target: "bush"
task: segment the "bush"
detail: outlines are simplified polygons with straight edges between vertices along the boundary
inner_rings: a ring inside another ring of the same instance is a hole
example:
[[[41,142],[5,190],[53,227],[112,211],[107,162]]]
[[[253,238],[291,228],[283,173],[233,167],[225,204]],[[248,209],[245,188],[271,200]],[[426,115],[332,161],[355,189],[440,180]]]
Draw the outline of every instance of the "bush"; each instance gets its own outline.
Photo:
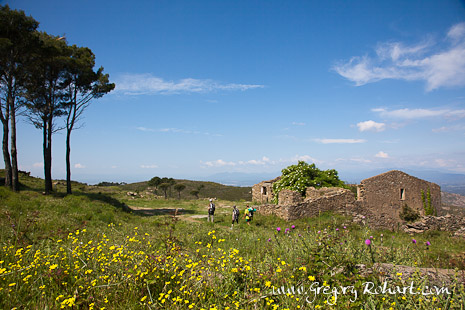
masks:
[[[399,215],[401,219],[408,222],[412,222],[418,219],[419,217],[419,213],[411,208],[406,204],[402,207],[402,210],[400,214]]]
[[[275,194],[274,202],[277,204],[279,192],[283,189],[287,189],[298,192],[303,196],[308,187],[313,187],[317,188],[326,187],[340,187],[347,188],[343,181],[339,179],[337,170],[332,169],[323,171],[319,169],[313,164],[309,164],[303,161],[299,161],[297,165],[292,165],[282,170],[282,178],[273,184],[273,191]]]

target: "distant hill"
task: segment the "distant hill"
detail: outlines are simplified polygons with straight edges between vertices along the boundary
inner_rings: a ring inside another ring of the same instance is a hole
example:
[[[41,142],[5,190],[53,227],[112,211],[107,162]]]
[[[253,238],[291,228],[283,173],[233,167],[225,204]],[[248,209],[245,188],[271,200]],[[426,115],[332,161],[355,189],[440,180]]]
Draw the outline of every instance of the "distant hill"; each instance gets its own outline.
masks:
[[[243,186],[250,187],[264,180],[269,180],[281,175],[281,172],[269,173],[250,173],[228,172],[220,173],[211,175],[205,178],[206,180],[232,186]]]
[[[359,172],[340,172],[339,175],[341,179],[349,183],[353,184],[357,184],[364,179],[386,172],[392,170],[400,170],[408,174],[427,181],[435,183],[441,186],[441,190],[445,192],[456,193],[456,194],[465,195],[465,174],[458,174],[438,171],[432,170],[417,170],[397,168],[391,168],[389,169],[379,169],[367,171]]]
[[[441,196],[442,204],[447,205],[459,207],[464,208],[465,211],[465,196],[453,193],[443,192],[442,191]]]
[[[181,199],[194,199],[196,196],[191,195],[190,192],[199,188],[199,186],[203,186],[199,193],[199,198],[209,198],[214,197],[220,199],[232,201],[237,201],[241,200],[248,201],[252,200],[251,187],[246,187],[230,186],[208,181],[196,181],[179,179],[175,179],[176,184],[183,184],[187,186],[181,193]],[[146,191],[148,187],[148,180],[143,182],[138,182],[118,186],[124,190],[137,192]],[[172,188],[169,197],[172,198],[178,198],[178,192]],[[163,195],[162,191],[158,189],[158,195]]]

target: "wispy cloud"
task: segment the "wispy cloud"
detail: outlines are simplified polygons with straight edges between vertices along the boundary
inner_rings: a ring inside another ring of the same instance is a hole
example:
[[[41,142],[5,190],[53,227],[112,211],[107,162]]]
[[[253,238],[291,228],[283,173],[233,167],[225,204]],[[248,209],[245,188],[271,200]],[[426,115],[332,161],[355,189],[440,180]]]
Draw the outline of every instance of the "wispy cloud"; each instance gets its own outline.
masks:
[[[148,73],[146,74],[123,74],[116,79],[116,90],[127,95],[151,95],[160,94],[164,95],[186,93],[205,93],[217,91],[242,91],[264,87],[264,85],[252,84],[221,83],[210,79],[201,79],[187,78],[176,81],[168,81]]]
[[[349,144],[364,143],[367,141],[363,139],[315,139],[316,142],[324,144]]]
[[[439,128],[436,128],[432,129],[432,132],[437,133],[447,132],[458,131],[465,131],[465,125],[455,125],[453,126],[443,126]]]
[[[465,117],[465,110],[439,109],[408,109],[408,108],[393,110],[388,110],[384,108],[377,108],[372,110],[373,112],[377,112],[383,117],[401,119],[418,119],[423,118],[442,117],[452,119],[459,119]]]
[[[382,151],[378,152],[375,156],[375,157],[380,158],[389,158],[389,155],[386,153]]]
[[[246,161],[239,161],[238,164],[241,165],[264,165],[272,163],[272,162],[268,157],[264,156],[263,155],[262,159],[257,160],[255,159],[250,160]]]
[[[372,57],[366,56],[357,56],[352,58],[348,61],[337,64],[332,69],[345,78],[353,82],[358,86],[379,81],[385,79],[395,79],[411,81],[425,81],[427,90],[429,91],[443,87],[465,86],[465,23],[460,23],[453,26],[448,32],[445,39],[447,46],[441,49],[436,42],[430,40],[412,46],[408,46],[400,42],[392,42],[379,44],[375,51],[376,55]]]
[[[153,169],[158,168],[158,165],[152,164],[148,164],[150,165],[140,165],[140,168],[147,169]]]
[[[357,128],[358,126],[359,131],[363,132],[364,131],[370,131],[379,132],[384,131],[386,127],[385,124],[386,123],[378,123],[374,121],[370,120],[366,121],[357,123]]]
[[[79,164],[81,163],[76,163],[74,166],[74,168],[78,169],[82,169],[85,168],[85,165]]]
[[[152,132],[171,133],[194,134],[197,135],[199,134],[201,135],[216,136],[223,136],[220,134],[214,134],[206,132],[197,131],[181,129],[177,128],[162,128],[156,129],[144,127],[137,127],[136,129],[140,131],[147,132]]]
[[[321,162],[316,159],[308,155],[296,155],[290,158],[282,158],[278,160],[273,160],[265,156],[260,159],[256,159],[235,161],[226,161],[222,159],[218,159],[213,161],[209,161],[201,162],[202,167],[206,168],[215,167],[227,167],[225,166],[234,167],[242,167],[265,166],[269,167],[270,166],[280,166],[280,167],[284,164],[289,164],[296,163],[299,161],[305,161],[310,163],[314,163]]]
[[[219,160],[203,162],[200,163],[207,167],[218,167],[231,166],[235,166],[238,164],[235,162],[228,162],[221,159],[217,159]]]
[[[33,164],[33,167],[36,168],[43,168],[43,163],[41,162],[37,162]]]

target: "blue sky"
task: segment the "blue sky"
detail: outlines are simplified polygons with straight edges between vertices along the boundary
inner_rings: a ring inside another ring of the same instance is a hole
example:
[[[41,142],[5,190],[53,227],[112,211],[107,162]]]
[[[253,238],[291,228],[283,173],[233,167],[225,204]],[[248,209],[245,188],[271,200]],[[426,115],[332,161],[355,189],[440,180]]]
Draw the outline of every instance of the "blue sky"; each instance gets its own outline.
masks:
[[[337,169],[343,179],[354,173],[379,169],[428,169],[465,174],[465,6],[461,1],[123,1],[3,1],[12,8],[23,10],[40,22],[40,29],[51,34],[66,36],[68,43],[91,48],[99,64],[117,85],[113,92],[94,102],[85,113],[81,128],[72,134],[72,179],[93,183],[100,181],[143,181],[155,176],[200,179],[220,172],[273,173],[300,160],[315,162],[321,169]],[[18,125],[18,150],[21,169],[43,176],[41,132],[21,119]],[[53,142],[53,178],[65,178],[65,154],[64,133],[56,133]]]

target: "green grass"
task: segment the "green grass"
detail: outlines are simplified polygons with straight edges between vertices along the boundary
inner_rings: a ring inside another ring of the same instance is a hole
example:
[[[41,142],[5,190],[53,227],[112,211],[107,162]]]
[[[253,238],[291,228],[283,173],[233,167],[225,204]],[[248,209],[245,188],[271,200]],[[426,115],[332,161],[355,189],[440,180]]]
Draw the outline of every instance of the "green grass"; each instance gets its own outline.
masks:
[[[375,274],[362,275],[357,265],[373,266],[373,261],[416,267],[452,268],[464,270],[465,241],[450,237],[450,233],[434,231],[412,237],[403,233],[372,230],[364,226],[351,225],[349,218],[334,214],[323,214],[319,217],[286,222],[276,217],[257,214],[249,227],[241,217],[239,225],[231,229],[231,205],[236,204],[243,212],[247,201],[218,200],[214,224],[205,221],[208,200],[133,198],[126,195],[127,188],[114,187],[102,188],[77,184],[73,195],[65,196],[60,186],[57,193],[48,196],[42,195],[43,180],[22,176],[23,191],[16,193],[0,186],[0,308],[97,309],[223,309],[309,309],[317,308],[334,309],[461,309],[465,296],[463,283],[453,282],[447,286],[453,295],[418,295],[362,294],[365,282],[383,285],[382,280]],[[309,289],[315,282],[332,288],[353,286],[358,293],[357,299],[349,293],[337,295],[336,301],[323,293],[311,295]],[[417,274],[409,279],[394,273],[389,286],[408,286],[412,280],[420,290],[430,284]],[[166,209],[184,209],[176,217],[171,212],[154,212],[152,217],[140,212],[124,212],[125,205],[141,208]],[[294,291],[287,295],[278,293],[282,288],[305,287],[307,295]],[[372,244],[369,248],[364,242],[372,236]]]

